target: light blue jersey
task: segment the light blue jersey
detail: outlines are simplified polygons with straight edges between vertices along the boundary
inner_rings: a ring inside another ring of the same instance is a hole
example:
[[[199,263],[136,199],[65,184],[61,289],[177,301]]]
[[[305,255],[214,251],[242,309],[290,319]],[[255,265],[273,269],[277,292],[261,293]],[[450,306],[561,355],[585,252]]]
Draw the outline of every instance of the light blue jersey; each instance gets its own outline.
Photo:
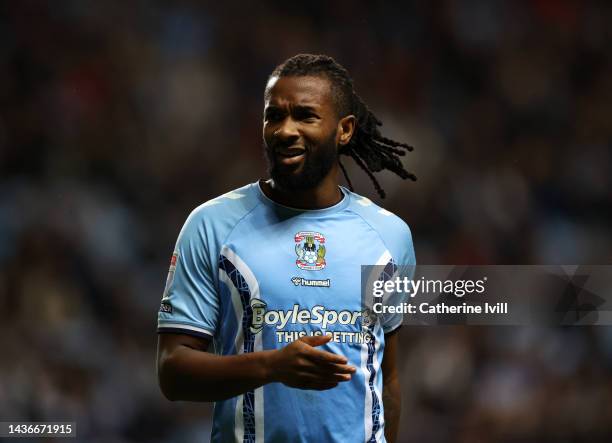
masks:
[[[398,329],[402,316],[373,317],[362,314],[361,291],[361,265],[386,264],[385,274],[393,275],[397,264],[416,264],[410,230],[400,218],[374,204],[370,200],[342,188],[343,199],[333,207],[317,210],[299,210],[281,206],[265,196],[257,182],[205,202],[191,213],[180,233],[173,256],[158,321],[158,331],[192,334],[213,340],[216,354],[229,355],[278,349],[305,334],[329,334],[333,339],[320,349],[345,356],[357,369],[351,380],[326,391],[303,390],[290,388],[280,383],[272,383],[215,404],[212,442],[323,442],[385,442],[381,366],[385,343],[384,335]]]

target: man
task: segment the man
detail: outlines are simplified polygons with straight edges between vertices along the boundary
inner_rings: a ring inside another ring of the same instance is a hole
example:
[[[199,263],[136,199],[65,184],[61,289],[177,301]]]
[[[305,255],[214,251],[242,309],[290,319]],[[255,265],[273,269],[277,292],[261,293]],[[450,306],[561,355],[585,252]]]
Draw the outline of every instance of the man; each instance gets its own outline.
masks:
[[[352,82],[345,69],[328,56],[302,54],[291,58],[274,70],[265,89],[263,135],[271,179],[250,184],[201,205],[190,214],[179,236],[173,257],[159,316],[158,370],[161,389],[169,400],[215,401],[212,442],[395,442],[400,410],[399,379],[396,366],[397,332],[402,317],[378,318],[362,311],[360,265],[382,263],[392,276],[398,264],[415,264],[411,234],[406,224],[397,217],[337,184],[340,168],[339,153],[349,155],[369,174],[380,194],[385,195],[370,171],[390,170],[405,178],[415,178],[404,170],[398,157],[411,147],[380,136],[379,122],[354,92]],[[211,340],[216,353],[205,352]]]

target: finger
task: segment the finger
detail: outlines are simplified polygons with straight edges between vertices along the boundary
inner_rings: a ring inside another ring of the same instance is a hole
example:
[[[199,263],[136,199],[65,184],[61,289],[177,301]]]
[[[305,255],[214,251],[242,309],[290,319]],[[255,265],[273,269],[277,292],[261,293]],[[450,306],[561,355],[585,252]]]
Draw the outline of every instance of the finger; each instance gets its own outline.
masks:
[[[335,373],[344,374],[354,374],[356,371],[356,367],[349,365],[344,365],[325,362],[315,361],[309,361],[307,360],[301,364],[309,371],[314,373],[323,374],[331,374]]]
[[[325,373],[329,373],[346,374],[351,375],[355,373],[357,369],[353,366],[347,365],[339,365],[335,364],[333,365],[327,365],[323,366],[319,365],[318,368],[321,372]]]
[[[313,347],[320,346],[330,341],[331,340],[331,336],[325,335],[322,335],[318,336],[305,336],[300,338],[299,340]]]
[[[323,378],[307,373],[301,373],[298,380],[291,386],[300,389],[304,389],[323,390],[330,389],[337,386],[337,385],[346,380],[339,380]]]
[[[349,362],[345,356],[313,348],[304,348],[304,354],[311,360],[316,361],[322,363],[327,363],[344,365]]]
[[[326,379],[335,381],[336,382],[347,382],[351,380],[352,376],[351,374],[333,374],[330,376],[326,377]]]
[[[351,380],[352,376],[351,374],[321,374],[305,371],[299,372],[299,380],[303,382],[324,383],[339,383]]]
[[[352,374],[338,374],[334,373],[324,374],[310,372],[306,371],[299,372],[299,380],[306,382],[324,383],[339,382],[343,382],[350,381],[352,377]]]

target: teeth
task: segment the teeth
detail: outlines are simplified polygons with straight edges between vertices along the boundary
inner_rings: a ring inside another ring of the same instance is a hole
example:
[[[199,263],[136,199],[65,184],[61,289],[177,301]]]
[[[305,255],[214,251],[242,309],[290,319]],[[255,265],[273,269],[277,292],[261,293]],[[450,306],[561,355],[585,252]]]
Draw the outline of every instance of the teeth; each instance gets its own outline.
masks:
[[[278,154],[284,157],[293,157],[298,156],[304,153],[306,151],[302,149],[289,149],[287,150],[281,150],[277,151]]]

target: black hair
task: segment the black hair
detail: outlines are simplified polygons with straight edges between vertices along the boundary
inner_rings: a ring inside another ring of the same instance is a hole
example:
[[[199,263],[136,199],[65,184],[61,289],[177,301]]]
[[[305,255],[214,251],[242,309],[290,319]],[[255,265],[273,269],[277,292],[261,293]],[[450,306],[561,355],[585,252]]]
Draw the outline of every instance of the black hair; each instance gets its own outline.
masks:
[[[352,138],[339,152],[352,158],[366,173],[372,181],[376,190],[381,198],[385,198],[385,193],[373,173],[385,169],[393,172],[403,179],[416,180],[416,176],[404,169],[399,157],[404,156],[406,151],[413,151],[412,146],[382,136],[379,129],[382,123],[355,92],[352,79],[345,68],[338,63],[331,57],[325,55],[303,54],[297,54],[276,67],[270,77],[307,76],[325,76],[331,83],[333,97],[340,117],[353,114],[356,118],[356,126]],[[354,190],[345,168],[339,159],[339,164],[350,189]]]

